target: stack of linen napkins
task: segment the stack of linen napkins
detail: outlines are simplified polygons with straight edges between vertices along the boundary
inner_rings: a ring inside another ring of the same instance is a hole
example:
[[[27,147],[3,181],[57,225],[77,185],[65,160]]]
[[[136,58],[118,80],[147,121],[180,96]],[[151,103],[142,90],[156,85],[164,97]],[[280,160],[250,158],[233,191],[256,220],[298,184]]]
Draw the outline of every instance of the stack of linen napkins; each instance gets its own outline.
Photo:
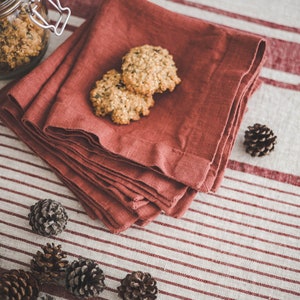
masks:
[[[144,0],[112,0],[103,2],[94,16],[80,27],[47,59],[27,75],[2,91],[0,101],[0,117],[27,145],[49,164],[62,180],[78,198],[91,218],[99,218],[112,233],[119,233],[134,224],[143,226],[162,213],[180,218],[189,207],[197,192],[215,191],[220,185],[229,156],[249,98],[258,85],[257,79],[264,60],[265,41],[259,37],[219,26],[172,12]],[[111,69],[120,69],[122,58],[131,48],[146,44],[163,47],[171,53],[178,69],[178,74],[182,81],[173,92],[155,95],[155,105],[148,116],[127,125],[116,125],[108,117],[95,117],[89,98],[89,93],[95,82]]]

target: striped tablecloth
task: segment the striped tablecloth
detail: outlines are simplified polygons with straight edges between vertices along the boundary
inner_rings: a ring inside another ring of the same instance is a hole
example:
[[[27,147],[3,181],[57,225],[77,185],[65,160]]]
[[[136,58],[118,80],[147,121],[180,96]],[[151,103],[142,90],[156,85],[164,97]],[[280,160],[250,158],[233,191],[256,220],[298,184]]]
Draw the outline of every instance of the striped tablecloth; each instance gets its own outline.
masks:
[[[268,41],[267,60],[261,75],[262,85],[249,102],[249,108],[243,121],[220,189],[214,194],[198,194],[190,209],[181,219],[175,219],[162,215],[144,228],[135,226],[117,236],[109,233],[100,222],[89,219],[73,194],[61,183],[48,166],[25,145],[0,120],[0,271],[12,269],[29,269],[30,260],[40,246],[50,242],[61,244],[71,261],[79,256],[90,258],[98,262],[106,275],[106,288],[101,299],[118,299],[117,290],[120,281],[128,273],[139,270],[151,273],[158,283],[159,299],[283,299],[300,299],[300,102],[300,2],[296,0],[283,1],[277,0],[228,1],[224,0],[197,0],[192,1],[178,0],[152,0],[157,4],[173,11],[264,36]],[[70,217],[66,231],[54,238],[45,238],[32,233],[27,216],[31,205],[44,198],[55,199],[64,205]],[[273,130],[278,140],[274,151],[267,157],[254,158],[246,153],[243,146],[244,132],[253,123],[265,124]],[[99,1],[61,1],[72,8],[72,16],[66,31],[62,37],[52,37],[47,56],[74,31],[88,16]],[[50,286],[43,290],[58,299],[75,299],[62,288]],[[2,80],[1,87],[7,83]]]

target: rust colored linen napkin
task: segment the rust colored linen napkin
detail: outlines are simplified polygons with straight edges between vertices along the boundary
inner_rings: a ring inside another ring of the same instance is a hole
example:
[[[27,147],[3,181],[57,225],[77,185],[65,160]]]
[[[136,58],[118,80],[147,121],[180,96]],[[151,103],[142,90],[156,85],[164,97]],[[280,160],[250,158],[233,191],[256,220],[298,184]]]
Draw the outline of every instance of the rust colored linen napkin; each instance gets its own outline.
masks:
[[[117,233],[126,229],[133,224],[146,225],[162,212],[180,218],[189,207],[197,192],[215,191],[221,183],[226,164],[249,98],[256,88],[258,75],[264,60],[265,41],[259,37],[229,29],[171,12],[144,0],[104,1],[92,18],[81,26],[74,34],[47,59],[30,73],[1,92],[0,116],[9,127],[42,158],[49,164],[67,186],[73,191],[92,218],[99,218],[111,232]],[[89,93],[95,81],[112,68],[120,69],[122,58],[132,47],[149,44],[166,48],[172,54],[182,81],[173,92],[155,95],[155,105],[151,110],[150,115],[128,125],[115,125],[108,118],[99,118],[94,115],[89,99]]]

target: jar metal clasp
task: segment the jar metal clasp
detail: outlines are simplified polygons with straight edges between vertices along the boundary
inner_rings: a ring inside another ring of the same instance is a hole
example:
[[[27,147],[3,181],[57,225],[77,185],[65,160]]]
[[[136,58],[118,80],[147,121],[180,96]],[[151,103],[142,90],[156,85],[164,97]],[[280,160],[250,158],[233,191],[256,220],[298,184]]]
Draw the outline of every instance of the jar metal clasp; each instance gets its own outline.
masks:
[[[50,24],[38,11],[38,6],[36,3],[37,0],[29,0],[29,7],[30,17],[33,22],[42,28],[47,29],[48,29],[53,32],[58,36],[62,35],[63,32],[66,26],[71,15],[71,11],[70,8],[66,7],[62,7],[59,0],[51,1],[53,0],[48,0],[48,1],[55,9],[58,13],[58,17],[54,25]]]

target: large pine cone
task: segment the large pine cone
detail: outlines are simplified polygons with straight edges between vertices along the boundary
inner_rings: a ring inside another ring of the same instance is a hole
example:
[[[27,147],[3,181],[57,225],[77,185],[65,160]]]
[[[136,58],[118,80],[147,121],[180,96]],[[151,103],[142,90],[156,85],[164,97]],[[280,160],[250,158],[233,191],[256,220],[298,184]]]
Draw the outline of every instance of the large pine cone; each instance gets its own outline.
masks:
[[[23,270],[10,270],[0,275],[0,300],[36,300],[38,296],[39,292],[39,283],[31,273]]]
[[[66,272],[66,270],[69,264],[68,260],[65,259],[67,256],[65,252],[61,250],[61,245],[55,246],[55,244],[46,243],[46,245],[41,247],[44,252],[38,251],[31,261],[31,270],[34,276],[39,279],[41,284],[47,283],[56,282],[63,278]]]
[[[34,232],[47,237],[56,235],[62,232],[65,228],[68,220],[68,216],[65,209],[59,202],[49,199],[44,199],[31,206],[29,216],[29,222]]]
[[[262,125],[258,123],[257,123],[252,126],[248,126],[248,130],[246,131],[245,132],[244,140],[244,144],[246,147],[246,152],[250,154],[252,156],[263,156],[268,154],[272,151],[274,150],[274,146],[276,143],[276,137],[271,129],[269,129],[266,125]]]
[[[104,280],[105,280],[105,276],[103,272],[97,263],[92,260],[88,259],[81,258],[72,262],[67,270],[66,281],[66,288],[77,297],[84,298],[98,297],[104,289],[105,285]]]
[[[118,296],[124,300],[131,300],[135,299],[140,300],[152,300],[157,299],[157,295],[158,291],[156,280],[148,273],[144,273],[140,271],[137,271],[127,275],[121,282],[121,286],[118,287]]]

